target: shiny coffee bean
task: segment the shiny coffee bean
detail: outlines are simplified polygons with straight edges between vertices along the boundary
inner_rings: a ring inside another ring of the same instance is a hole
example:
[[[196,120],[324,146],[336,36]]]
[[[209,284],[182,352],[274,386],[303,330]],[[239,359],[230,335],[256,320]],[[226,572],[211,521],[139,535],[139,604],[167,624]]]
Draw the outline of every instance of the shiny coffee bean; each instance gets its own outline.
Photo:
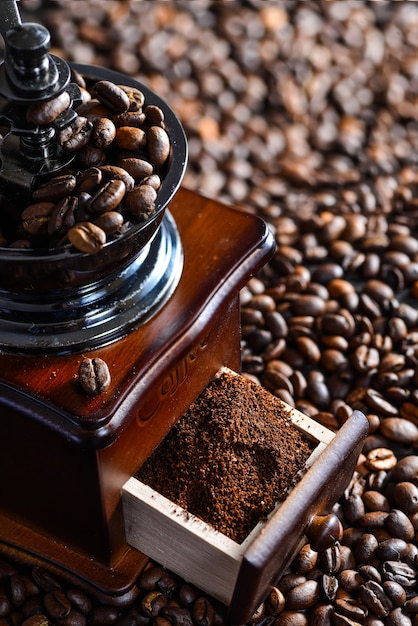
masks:
[[[78,198],[74,196],[70,196],[58,202],[51,214],[48,224],[48,234],[52,236],[57,235],[61,236],[66,234],[70,228],[74,226],[76,218],[76,213],[78,206]]]
[[[120,87],[110,81],[104,80],[96,82],[92,90],[92,94],[101,104],[112,112],[117,113],[122,113],[128,111],[130,107],[130,100],[128,94]]]
[[[75,152],[86,146],[90,140],[93,126],[87,119],[80,116],[77,116],[71,124],[57,133],[57,143],[66,151],[71,152]]]
[[[30,235],[44,235],[48,234],[49,223],[53,210],[54,212],[55,206],[53,202],[40,202],[35,204],[30,205],[23,210],[21,217],[24,231]]]
[[[84,358],[80,365],[78,372],[78,377],[80,385],[83,391],[89,395],[97,395],[103,392],[109,385],[111,381],[109,370],[107,364],[102,359],[95,357],[97,358]]]
[[[88,203],[88,207],[92,212],[94,214],[101,214],[108,211],[112,211],[118,207],[124,198],[126,190],[125,184],[120,180],[110,180],[98,189],[92,196]]]
[[[58,96],[50,100],[37,104],[33,104],[29,106],[26,115],[27,121],[33,124],[41,126],[45,126],[52,123],[60,114],[67,110],[71,103],[71,99],[68,93],[65,91]]]
[[[113,122],[108,118],[104,117],[94,122],[92,130],[91,139],[95,146],[99,148],[108,148],[112,143],[115,138],[116,134],[116,128]]]
[[[126,194],[124,204],[128,213],[137,220],[145,220],[155,212],[155,204],[157,197],[157,193],[150,185],[139,185]]]
[[[75,248],[81,252],[90,254],[96,252],[102,248],[106,242],[106,234],[102,229],[90,222],[80,222],[70,228],[67,234],[68,239]]]
[[[32,192],[32,199],[37,202],[54,202],[72,194],[76,187],[77,182],[76,177],[71,174],[67,174],[63,175],[59,175],[54,177],[47,182],[40,185]]]

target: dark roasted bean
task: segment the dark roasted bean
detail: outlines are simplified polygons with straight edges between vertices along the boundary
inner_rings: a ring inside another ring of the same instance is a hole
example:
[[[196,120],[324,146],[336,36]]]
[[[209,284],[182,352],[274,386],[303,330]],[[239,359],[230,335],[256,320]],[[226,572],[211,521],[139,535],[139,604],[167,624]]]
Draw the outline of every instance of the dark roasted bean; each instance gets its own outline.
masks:
[[[69,152],[75,152],[81,149],[87,145],[90,139],[92,131],[92,124],[87,119],[80,116],[77,116],[73,122],[62,130],[57,135],[57,140],[60,146],[65,150]]]
[[[97,358],[84,358],[79,367],[78,376],[80,385],[83,391],[89,395],[96,395],[102,393],[109,385],[111,381],[109,370],[107,364],[102,359],[95,357]]]
[[[122,113],[129,110],[130,106],[130,100],[128,94],[119,86],[107,80],[102,80],[94,84],[93,91],[93,96],[97,98],[101,104],[114,113]]]
[[[90,222],[80,222],[70,228],[67,234],[69,240],[74,247],[78,250],[85,253],[92,253],[96,252],[102,248],[106,242],[106,234],[102,229]]]
[[[36,202],[54,202],[67,196],[72,194],[76,186],[76,177],[70,174],[65,174],[67,175],[55,176],[47,182],[42,184],[35,189],[32,194],[32,199]]]
[[[155,204],[157,197],[156,191],[150,185],[140,185],[133,188],[125,197],[124,204],[128,213],[135,218],[139,220],[144,220],[155,212]]]
[[[26,118],[30,123],[42,126],[46,126],[52,122],[70,106],[71,100],[69,94],[64,90],[60,95],[50,100],[37,104],[30,105],[27,111]]]
[[[126,187],[122,180],[110,180],[98,189],[92,196],[88,203],[88,208],[95,214],[101,214],[108,211],[112,211],[118,207],[124,198],[126,191]]]

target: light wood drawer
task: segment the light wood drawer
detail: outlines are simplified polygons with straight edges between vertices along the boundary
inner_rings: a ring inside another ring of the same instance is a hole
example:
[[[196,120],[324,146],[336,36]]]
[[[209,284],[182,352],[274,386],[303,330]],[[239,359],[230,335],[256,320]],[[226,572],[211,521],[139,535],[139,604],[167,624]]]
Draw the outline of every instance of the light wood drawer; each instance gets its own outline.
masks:
[[[233,625],[247,622],[291,560],[309,531],[309,524],[315,516],[328,514],[351,480],[369,423],[363,414],[356,411],[336,434],[283,402],[290,413],[293,424],[316,443],[302,476],[282,503],[278,505],[267,520],[258,524],[240,545],[133,477],[124,484],[122,497],[124,512],[126,537],[129,544],[230,607],[230,618]]]

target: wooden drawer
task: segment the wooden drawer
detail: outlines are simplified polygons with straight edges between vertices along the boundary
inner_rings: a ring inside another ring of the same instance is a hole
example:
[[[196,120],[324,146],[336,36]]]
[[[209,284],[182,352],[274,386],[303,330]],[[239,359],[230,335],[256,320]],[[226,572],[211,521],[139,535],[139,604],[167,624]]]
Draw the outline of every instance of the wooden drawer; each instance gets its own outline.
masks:
[[[357,410],[336,434],[278,399],[290,413],[292,423],[312,440],[315,445],[300,479],[290,491],[285,500],[276,507],[267,520],[258,524],[241,544],[237,543],[132,476],[124,485],[122,498],[124,511],[126,538],[129,544],[230,607],[230,618],[233,625],[247,622],[291,560],[309,529],[309,524],[315,516],[327,514],[345,489],[352,476],[368,426],[367,418]]]

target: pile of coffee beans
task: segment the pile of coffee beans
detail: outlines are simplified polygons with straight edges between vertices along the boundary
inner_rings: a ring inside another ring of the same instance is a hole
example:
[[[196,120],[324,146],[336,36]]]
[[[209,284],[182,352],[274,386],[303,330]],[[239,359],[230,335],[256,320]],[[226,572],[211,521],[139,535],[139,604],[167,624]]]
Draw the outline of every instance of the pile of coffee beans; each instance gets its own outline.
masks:
[[[164,113],[159,106],[145,102],[144,94],[137,88],[119,85],[107,80],[99,80],[88,87],[83,77],[73,70],[72,75],[73,84],[78,84],[83,103],[75,108],[75,117],[71,122],[55,132],[54,140],[63,152],[75,155],[75,159],[64,171],[48,177],[46,181],[35,185],[30,204],[22,209],[16,207],[16,214],[20,214],[20,220],[15,230],[6,219],[0,230],[0,245],[13,248],[41,248],[52,249],[71,244],[75,250],[87,253],[99,251],[111,239],[123,235],[132,224],[143,223],[155,213],[157,196],[164,177],[164,170],[171,152],[171,141],[164,122]],[[71,99],[68,92],[64,91],[54,99],[27,107],[26,121],[42,129],[52,124],[70,107]],[[5,198],[2,202],[9,203],[11,199]]]
[[[413,2],[346,0],[316,2],[288,0],[169,0],[152,2],[93,0],[79,2],[20,0],[32,20],[35,13],[51,31],[57,52],[70,60],[110,67],[135,77],[166,99],[181,119],[189,139],[190,165],[184,182],[191,188],[265,217],[278,243],[272,261],[242,291],[243,367],[245,374],[330,428],[337,430],[354,408],[364,411],[370,423],[370,431],[354,477],[335,509],[344,526],[343,540],[334,549],[318,554],[306,544],[253,619],[253,623],[278,626],[416,626],[418,622],[417,560],[418,322],[418,98],[418,6]],[[184,580],[170,587],[141,585],[141,601],[121,616],[108,607],[74,608],[84,622],[114,624],[220,624],[220,613],[203,593],[184,601]],[[10,609],[2,609],[5,623],[20,624],[25,618],[9,588],[12,574],[0,576]]]

